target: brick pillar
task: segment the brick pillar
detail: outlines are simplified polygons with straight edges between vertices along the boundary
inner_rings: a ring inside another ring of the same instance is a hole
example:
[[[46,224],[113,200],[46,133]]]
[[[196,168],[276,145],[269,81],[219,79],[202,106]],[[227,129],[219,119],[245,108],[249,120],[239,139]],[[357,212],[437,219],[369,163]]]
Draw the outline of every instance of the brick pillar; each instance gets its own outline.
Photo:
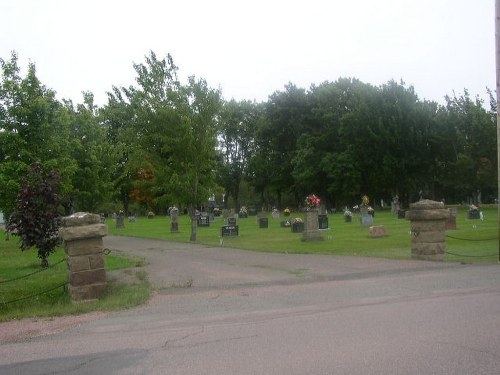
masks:
[[[411,232],[412,236],[411,245],[411,250],[412,258],[426,260],[443,261],[445,257],[445,250],[446,246],[445,239],[446,223],[450,216],[450,210],[445,208],[444,203],[430,200],[422,200],[410,205],[410,210],[406,212],[406,219],[411,220]]]
[[[81,212],[62,218],[62,227],[59,233],[64,243],[65,250],[67,257],[69,289],[71,299],[75,302],[80,301],[93,300],[99,298],[103,293],[106,287],[106,276],[104,267],[103,246],[102,238],[107,235],[107,225],[101,224],[99,215]]]

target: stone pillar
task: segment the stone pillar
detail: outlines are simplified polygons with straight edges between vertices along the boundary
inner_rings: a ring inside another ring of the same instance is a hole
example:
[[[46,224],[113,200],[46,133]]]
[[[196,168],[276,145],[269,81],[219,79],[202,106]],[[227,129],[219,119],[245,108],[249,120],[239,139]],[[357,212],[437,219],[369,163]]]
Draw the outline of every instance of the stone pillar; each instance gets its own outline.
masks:
[[[99,215],[80,212],[62,219],[62,227],[58,233],[64,242],[65,251],[67,256],[69,289],[71,300],[75,302],[82,301],[93,300],[99,298],[105,290],[106,286],[106,276],[104,267],[103,246],[102,237],[107,236],[107,225],[101,224]]]
[[[320,241],[324,240],[319,230],[318,211],[316,210],[306,211],[305,228],[303,234],[302,241]]]
[[[406,212],[406,219],[411,220],[411,232],[412,236],[411,245],[411,250],[412,258],[426,260],[443,261],[445,257],[445,237],[446,223],[450,215],[450,211],[444,207],[444,203],[430,200],[422,200],[410,205],[410,210]]]

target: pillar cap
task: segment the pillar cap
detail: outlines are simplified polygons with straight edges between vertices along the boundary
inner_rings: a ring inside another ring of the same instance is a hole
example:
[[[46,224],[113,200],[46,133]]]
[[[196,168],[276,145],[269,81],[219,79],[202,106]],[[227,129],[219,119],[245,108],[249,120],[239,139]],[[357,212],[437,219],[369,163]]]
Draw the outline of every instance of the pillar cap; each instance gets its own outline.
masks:
[[[410,204],[410,209],[413,210],[430,210],[445,209],[445,206],[443,202],[434,201],[432,200],[425,199],[414,203]]]
[[[100,215],[84,212],[78,212],[71,215],[62,218],[62,227],[70,227],[97,224],[101,223]]]

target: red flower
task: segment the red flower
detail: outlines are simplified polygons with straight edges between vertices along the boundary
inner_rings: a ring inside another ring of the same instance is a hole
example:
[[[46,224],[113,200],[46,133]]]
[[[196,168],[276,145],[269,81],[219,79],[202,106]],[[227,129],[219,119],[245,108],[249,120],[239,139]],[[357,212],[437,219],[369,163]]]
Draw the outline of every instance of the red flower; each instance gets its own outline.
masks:
[[[319,198],[314,194],[310,194],[312,195],[307,196],[305,202],[306,206],[309,208],[314,208],[318,206],[319,206],[320,202],[321,202]]]

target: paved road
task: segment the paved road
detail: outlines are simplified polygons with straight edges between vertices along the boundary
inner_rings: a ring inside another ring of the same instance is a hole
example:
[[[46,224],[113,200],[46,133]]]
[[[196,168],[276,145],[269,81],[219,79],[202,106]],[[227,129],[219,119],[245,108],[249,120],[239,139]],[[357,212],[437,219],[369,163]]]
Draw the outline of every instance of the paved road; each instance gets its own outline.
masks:
[[[376,259],[314,255],[269,254],[156,241],[107,237],[104,244],[113,250],[145,257],[149,262],[147,269],[159,292],[150,304],[110,315],[51,335],[0,345],[0,374],[219,374],[500,374],[500,266],[495,264],[445,264],[417,261],[392,261]]]

